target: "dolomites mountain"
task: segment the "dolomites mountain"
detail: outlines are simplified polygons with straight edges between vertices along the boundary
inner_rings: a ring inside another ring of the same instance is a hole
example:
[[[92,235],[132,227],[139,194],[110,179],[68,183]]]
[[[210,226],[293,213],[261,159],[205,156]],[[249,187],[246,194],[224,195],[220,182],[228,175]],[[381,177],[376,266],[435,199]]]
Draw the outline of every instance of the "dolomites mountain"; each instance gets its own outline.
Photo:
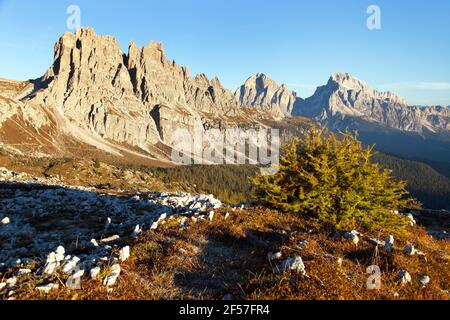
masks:
[[[289,90],[285,84],[279,85],[264,74],[259,73],[249,78],[236,92],[235,96],[239,103],[243,107],[258,107],[276,114],[286,116],[290,116],[301,99],[297,98],[296,93]]]
[[[438,152],[445,161],[450,160],[450,134],[450,113],[448,107],[425,107],[409,106],[406,101],[393,93],[376,91],[347,73],[337,73],[331,76],[327,84],[318,88],[314,95],[304,100],[300,98],[285,85],[280,85],[262,73],[252,76],[234,94],[222,86],[218,78],[209,79],[203,74],[191,76],[188,68],[180,66],[166,57],[162,44],[154,42],[139,48],[131,41],[127,53],[123,53],[117,40],[110,36],[99,36],[90,27],[73,33],[65,33],[54,46],[54,62],[41,78],[31,81],[15,81],[0,79],[0,148],[15,152],[38,155],[96,157],[98,152],[126,160],[143,159],[171,164],[171,147],[177,143],[174,133],[177,129],[185,129],[190,132],[212,128],[247,127],[290,126],[289,117],[302,115],[327,125],[333,129],[342,129],[349,126],[362,132],[361,138],[364,142],[381,144],[394,141],[386,136],[380,136],[378,132],[400,135],[399,142],[384,150],[391,152],[406,144],[402,137],[414,135],[414,139],[425,137],[448,142],[431,150],[428,142],[421,141],[424,147],[417,152],[401,154],[410,157],[421,157]],[[371,126],[371,139],[365,140],[364,129]],[[408,140],[409,145],[417,147],[416,143]]]
[[[441,131],[450,130],[450,109],[446,107],[427,107],[409,106],[406,100],[390,92],[382,92],[374,90],[359,80],[346,73],[335,73],[331,77],[326,85],[318,88],[313,96],[299,102],[298,106],[293,114],[306,116],[327,124],[349,117],[360,119],[402,131],[421,133],[428,131],[434,133]]]
[[[173,143],[171,135],[177,129],[185,128],[191,132],[195,128],[234,126],[237,120],[247,123],[258,125],[258,118],[266,117],[266,113],[258,112],[252,114],[239,107],[232,93],[224,88],[217,78],[210,80],[203,74],[191,77],[188,69],[168,60],[160,43],[152,42],[147,46],[138,49],[132,41],[129,46],[128,54],[123,54],[116,39],[110,36],[99,36],[91,29],[80,29],[75,33],[65,33],[55,45],[53,64],[44,75],[30,86],[20,83],[2,82],[9,90],[2,91],[0,124],[4,130],[1,141],[9,147],[21,149],[13,143],[15,135],[11,133],[11,128],[19,124],[15,130],[25,131],[31,127],[33,132],[26,133],[35,145],[52,145],[61,152],[61,140],[68,139],[91,146],[115,155],[132,154],[136,156],[147,156],[157,158],[168,158],[161,145],[169,146]]]

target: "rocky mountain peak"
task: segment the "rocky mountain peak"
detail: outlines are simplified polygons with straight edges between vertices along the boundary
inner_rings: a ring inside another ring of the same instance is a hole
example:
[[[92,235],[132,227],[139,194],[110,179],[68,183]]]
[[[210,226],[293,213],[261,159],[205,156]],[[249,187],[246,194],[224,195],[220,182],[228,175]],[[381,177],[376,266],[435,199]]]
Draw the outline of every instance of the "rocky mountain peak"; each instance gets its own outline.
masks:
[[[292,113],[297,102],[297,97],[295,92],[291,92],[285,84],[280,85],[263,73],[258,73],[250,77],[249,77],[241,87],[236,91],[235,96],[241,106],[246,107],[258,107],[272,112],[281,116],[290,116]]]
[[[147,46],[139,47],[130,40],[127,54],[123,53],[118,42],[114,37],[97,35],[92,28],[82,28],[73,33],[64,33],[55,45],[54,61],[43,77],[35,81],[30,93],[25,94],[23,102],[32,107],[27,109],[35,115],[48,115],[48,121],[39,120],[39,124],[51,125],[71,137],[111,153],[119,154],[130,146],[137,147],[146,152],[160,152],[155,145],[162,143],[170,147],[173,142],[171,138],[176,129],[185,129],[192,130],[197,127],[220,126],[235,119],[248,119],[244,109],[240,108],[232,92],[223,87],[218,77],[211,80],[204,74],[199,74],[192,78],[187,67],[181,67],[174,61],[169,61],[161,43],[152,41]],[[259,112],[258,117],[267,117],[267,113]],[[257,122],[257,119],[249,119],[249,123]]]
[[[358,118],[392,128],[401,130],[421,133],[425,130],[435,132],[442,130],[448,130],[449,126],[449,114],[448,110],[432,108],[421,108],[414,106],[409,106],[405,99],[391,92],[383,92],[375,90],[360,80],[347,73],[338,72],[332,75],[326,85],[318,88],[314,95],[301,102],[295,112],[295,114],[310,117],[325,123],[339,123],[343,118],[348,117]]]

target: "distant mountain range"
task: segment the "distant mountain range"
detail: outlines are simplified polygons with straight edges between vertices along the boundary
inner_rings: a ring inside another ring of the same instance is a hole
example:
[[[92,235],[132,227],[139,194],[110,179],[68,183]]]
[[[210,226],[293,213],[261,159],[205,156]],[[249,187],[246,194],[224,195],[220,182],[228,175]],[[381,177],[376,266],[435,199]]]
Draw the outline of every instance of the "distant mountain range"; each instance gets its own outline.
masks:
[[[267,127],[274,121],[282,122],[293,117],[302,116],[327,126],[335,131],[358,130],[362,141],[369,144],[375,143],[380,150],[410,158],[450,163],[450,108],[439,106],[427,107],[409,106],[404,99],[391,92],[379,92],[346,73],[336,73],[309,98],[303,99],[285,85],[280,85],[262,73],[250,77],[234,94],[222,86],[218,78],[210,80],[203,74],[192,77],[187,67],[182,67],[167,59],[162,44],[152,42],[147,46],[138,49],[132,41],[126,54],[121,51],[119,43],[112,36],[99,36],[91,28],[63,34],[55,46],[54,63],[40,79],[21,82],[0,80],[0,146],[10,151],[39,155],[72,155],[85,148],[93,148],[122,159],[136,158],[170,163],[169,150],[174,142],[172,135],[175,129],[184,128],[191,131],[195,128],[223,128],[233,126]]]

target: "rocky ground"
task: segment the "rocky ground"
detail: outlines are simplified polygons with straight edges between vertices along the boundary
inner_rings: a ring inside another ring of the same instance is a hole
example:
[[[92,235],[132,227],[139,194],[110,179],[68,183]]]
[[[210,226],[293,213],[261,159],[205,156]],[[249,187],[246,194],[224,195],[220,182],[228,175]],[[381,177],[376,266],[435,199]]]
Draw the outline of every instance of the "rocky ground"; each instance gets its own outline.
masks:
[[[321,230],[307,225],[299,218],[260,208],[226,206],[212,195],[191,194],[179,192],[143,192],[128,190],[70,185],[58,175],[41,177],[28,173],[18,173],[0,167],[0,298],[7,299],[231,299],[368,299],[376,298],[393,299],[449,299],[450,281],[448,227],[448,214],[435,212],[436,218],[418,212],[409,216],[413,231],[408,238],[395,238],[390,234],[365,235],[355,230],[342,233],[329,234]],[[382,274],[382,287],[377,290],[367,290],[367,266],[378,265]],[[431,227],[432,236],[428,235],[423,228],[416,225],[416,219]],[[128,172],[128,181],[135,179],[135,173]],[[79,182],[84,181],[79,169]]]

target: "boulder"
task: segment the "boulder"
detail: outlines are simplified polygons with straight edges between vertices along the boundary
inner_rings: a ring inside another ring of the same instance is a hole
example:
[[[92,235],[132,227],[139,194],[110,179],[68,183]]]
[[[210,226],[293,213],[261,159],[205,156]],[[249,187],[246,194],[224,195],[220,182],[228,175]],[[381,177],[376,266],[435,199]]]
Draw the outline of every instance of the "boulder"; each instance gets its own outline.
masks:
[[[2,224],[5,225],[9,224],[10,222],[10,221],[9,217],[4,217],[1,221]]]
[[[49,283],[49,284],[38,286],[37,285],[36,290],[45,292],[46,293],[47,293],[52,290],[54,290],[59,288],[59,285],[57,284]]]
[[[385,247],[387,251],[391,252],[394,248],[394,237],[392,235],[388,235],[385,241]]]
[[[359,236],[358,238],[359,232],[355,230],[351,230],[353,231],[347,232],[344,234],[344,238],[350,240],[356,245],[359,243]]]
[[[116,241],[120,239],[120,236],[118,235],[112,235],[112,236],[105,238],[100,241],[103,243],[107,243]]]
[[[291,258],[291,257],[281,262],[277,267],[277,268],[279,272],[292,271],[299,273],[304,276],[307,276],[306,269],[301,257],[297,256],[293,258]]]
[[[115,264],[111,267],[111,271],[110,275],[105,278],[103,283],[106,287],[110,287],[114,286],[120,274],[121,270],[120,265],[116,264]]]
[[[99,245],[97,241],[95,240],[97,239],[92,239],[91,238],[90,243],[93,247],[98,247]]]
[[[80,260],[78,257],[74,256],[71,260],[65,262],[65,263],[62,268],[62,272],[65,273],[71,273],[76,270],[77,265]]]
[[[132,237],[135,238],[137,238],[140,233],[141,235],[142,231],[142,230],[139,224],[137,225],[136,225],[132,233]]]
[[[90,270],[90,278],[92,279],[96,279],[99,274],[100,274],[101,270],[101,268],[99,267],[95,267]]]
[[[70,290],[80,290],[81,288],[81,277],[84,275],[85,271],[81,269],[77,271],[76,271],[67,279],[66,283],[66,287]]]
[[[267,255],[268,260],[270,261],[277,260],[281,259],[282,255],[282,253],[281,252],[277,252],[275,253],[269,252]]]
[[[416,252],[416,251],[413,245],[411,244],[407,244],[409,245],[406,245],[403,251],[406,254],[411,256],[415,254]]]
[[[430,277],[427,275],[422,275],[419,280],[422,285],[425,286],[430,282]]]
[[[19,269],[17,273],[18,276],[27,275],[25,274],[30,274],[32,271],[29,269]]]
[[[411,276],[408,271],[404,270],[401,270],[399,274],[399,277],[402,284],[410,283],[412,279]]]
[[[122,262],[127,260],[129,258],[130,254],[130,247],[128,246],[126,246],[122,248],[119,252],[119,258]]]

